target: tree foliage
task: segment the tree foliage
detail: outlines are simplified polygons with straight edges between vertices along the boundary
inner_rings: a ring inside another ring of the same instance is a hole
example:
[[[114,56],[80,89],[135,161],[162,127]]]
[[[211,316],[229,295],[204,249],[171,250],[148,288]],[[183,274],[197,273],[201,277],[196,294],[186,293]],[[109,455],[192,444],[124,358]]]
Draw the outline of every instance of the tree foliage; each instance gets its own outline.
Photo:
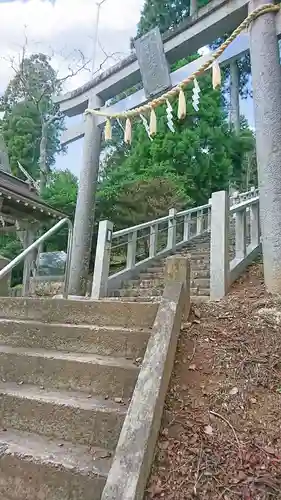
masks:
[[[78,187],[77,179],[68,169],[63,171],[56,171],[51,174],[42,195],[45,201],[55,209],[63,213],[73,220],[74,218]],[[68,233],[68,229],[65,225],[61,230],[48,240],[45,247],[45,251],[51,251],[66,250],[67,246]],[[45,229],[48,229],[47,225]]]
[[[103,217],[107,217],[114,222],[116,229],[135,225],[167,215],[168,209],[173,207],[179,209],[186,205],[188,201],[187,197],[182,187],[175,176],[170,175],[166,177],[142,178],[137,178],[133,179],[133,175],[127,182],[121,183],[117,189],[115,184],[112,183],[112,177],[106,187],[103,185],[99,195],[99,210]]]
[[[176,26],[189,15],[190,9],[190,0],[146,0],[141,13],[141,18],[138,27],[138,36],[142,35],[148,31],[153,27],[157,25],[162,33]],[[207,4],[209,0],[198,0],[199,7]]]
[[[54,171],[50,176],[46,187],[43,193],[43,197],[45,201],[55,209],[62,212],[72,218],[74,217],[77,197],[78,185],[77,178],[68,170],[61,170],[59,171]]]
[[[242,159],[245,152],[251,151],[253,147],[253,136],[250,130],[245,126],[242,134],[238,136],[228,129],[226,118],[221,102],[221,95],[219,91],[212,89],[210,74],[206,74],[199,78],[201,93],[199,113],[194,110],[192,104],[192,87],[188,87],[185,92],[187,104],[187,115],[184,121],[177,120],[177,102],[173,102],[175,133],[168,131],[165,106],[156,109],[158,128],[157,134],[151,142],[142,124],[137,122],[133,126],[133,140],[131,149],[120,143],[110,151],[103,169],[103,175],[99,193],[100,211],[110,218],[110,211],[115,212],[117,200],[125,186],[141,180],[150,180],[154,178],[172,178],[175,183],[183,189],[187,200],[187,204],[194,205],[205,204],[213,191],[228,188],[230,184],[240,185],[241,179]],[[179,61],[177,67],[187,63],[187,61]]]
[[[6,142],[12,170],[14,174],[20,175],[17,162],[19,161],[36,180],[44,176],[44,185],[47,180],[47,176],[55,162],[55,154],[61,151],[60,134],[63,128],[63,118],[58,111],[58,106],[53,102],[52,95],[61,91],[61,81],[57,79],[57,74],[50,64],[50,58],[43,53],[33,54],[28,58],[23,51],[22,60],[17,68],[12,61],[10,61],[15,73],[1,99],[1,110],[5,112],[1,127],[5,142]]]
[[[34,179],[38,179],[40,175],[38,163],[40,155],[40,144],[42,133],[42,124],[40,116],[33,102],[27,101],[23,101],[14,104],[6,114],[1,126],[4,139],[7,146],[12,173],[19,176],[18,161],[22,164],[27,171],[31,174]],[[59,131],[54,124],[48,129],[48,139],[46,147],[47,151],[47,163],[49,170],[55,162],[55,154],[61,151],[59,136]]]

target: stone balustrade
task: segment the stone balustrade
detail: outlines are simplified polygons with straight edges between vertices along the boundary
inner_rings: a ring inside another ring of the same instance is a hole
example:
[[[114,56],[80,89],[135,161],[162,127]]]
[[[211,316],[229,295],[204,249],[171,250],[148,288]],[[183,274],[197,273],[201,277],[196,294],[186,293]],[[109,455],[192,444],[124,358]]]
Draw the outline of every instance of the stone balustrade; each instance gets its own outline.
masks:
[[[234,204],[225,191],[221,191],[213,194],[212,199],[211,238],[210,273],[211,278],[210,285],[210,294],[211,300],[215,300],[220,299],[226,295],[230,286],[241,274],[248,265],[255,260],[261,249],[260,221],[259,216],[259,198],[256,190],[240,195],[238,204]]]
[[[147,269],[153,260],[160,259],[174,252],[184,246],[192,239],[211,231],[211,267],[210,271],[211,279],[211,299],[219,299],[226,295],[231,284],[241,273],[249,263],[253,261],[260,249],[259,208],[258,190],[253,188],[245,193],[236,193],[231,198],[225,191],[214,193],[206,205],[178,212],[173,207],[167,216],[114,232],[112,221],[100,221],[97,245],[95,265],[91,296],[94,300],[107,296],[111,290],[118,289],[124,281],[135,277]]]
[[[210,204],[178,212],[173,208],[169,210],[169,214],[158,219],[114,232],[113,225],[110,221],[101,221],[99,227],[92,292],[92,299],[100,298],[106,296],[110,290],[118,288],[124,280],[131,279],[149,266],[153,260],[167,256],[183,246],[193,238],[201,235],[210,229],[211,217],[211,208]]]

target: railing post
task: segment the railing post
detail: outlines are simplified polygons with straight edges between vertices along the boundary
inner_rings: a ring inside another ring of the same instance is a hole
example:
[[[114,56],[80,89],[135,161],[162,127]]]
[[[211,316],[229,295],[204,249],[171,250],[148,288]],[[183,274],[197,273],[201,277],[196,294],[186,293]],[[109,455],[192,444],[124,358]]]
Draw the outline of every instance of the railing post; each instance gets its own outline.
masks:
[[[229,276],[229,240],[228,236],[229,232],[229,197],[227,191],[213,192],[212,199],[211,237],[210,276],[211,274],[210,292],[211,300],[218,300],[225,296],[228,290]]]
[[[137,231],[133,231],[133,232],[128,234],[128,238],[127,255],[127,262],[126,267],[127,269],[131,269],[135,267],[136,259],[136,255],[137,235]]]
[[[212,198],[210,198],[208,202],[210,206],[208,209],[208,232],[212,231],[211,230],[211,225],[212,209],[211,205],[212,203]]]
[[[26,256],[24,261],[23,280],[22,296],[28,296],[30,295],[31,283],[31,274],[32,266],[34,258],[34,252],[32,252]],[[26,249],[34,242],[35,238],[34,232],[30,229],[27,229],[24,234],[24,249]]]
[[[151,258],[155,257],[155,256],[157,252],[157,238],[158,228],[158,224],[153,224],[155,225],[150,226],[150,230],[149,249],[149,257]]]
[[[201,210],[199,210],[196,215],[197,215],[196,226],[196,234],[197,236],[201,234],[202,234],[203,216],[203,211]]]
[[[255,203],[251,205],[250,210],[250,225],[251,243],[251,247],[255,248],[259,245],[260,241],[260,226],[259,207],[259,203]]]
[[[191,0],[190,3],[190,16],[191,16],[195,15],[198,11],[198,1],[196,0]]]
[[[246,209],[241,210],[237,211],[236,215],[235,224],[235,258],[238,260],[242,260],[245,258],[246,254]]]
[[[168,249],[172,249],[175,248],[176,244],[176,213],[177,213],[176,209],[173,208],[169,210],[169,215],[171,218],[168,222],[168,234],[167,247]]]
[[[191,214],[189,213],[184,216],[184,228],[183,241],[188,241],[190,237],[190,228],[191,218]]]
[[[7,297],[9,296],[11,277],[11,273],[10,273],[0,280],[0,297]],[[0,255],[0,270],[2,270],[10,261]]]
[[[165,276],[165,284],[174,281],[183,283],[185,293],[185,297],[183,315],[183,320],[187,321],[189,316],[190,308],[190,260],[187,256],[174,255],[166,259]]]
[[[106,220],[99,223],[98,237],[96,249],[96,254],[92,288],[91,299],[98,299],[106,296],[107,294],[108,281],[110,262],[110,254],[111,250],[113,227],[113,222]]]

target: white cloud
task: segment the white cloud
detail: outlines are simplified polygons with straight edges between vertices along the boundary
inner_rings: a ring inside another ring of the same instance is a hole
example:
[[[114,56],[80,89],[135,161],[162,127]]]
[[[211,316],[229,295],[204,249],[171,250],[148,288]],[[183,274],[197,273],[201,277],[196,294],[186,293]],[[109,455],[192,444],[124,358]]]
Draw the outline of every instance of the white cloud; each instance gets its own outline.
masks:
[[[13,73],[9,59],[13,57],[18,57],[26,35],[28,40],[28,51],[37,52],[55,53],[53,64],[62,72],[66,71],[67,64],[66,60],[74,51],[81,50],[86,57],[90,58],[92,54],[96,15],[96,0],[58,0],[53,4],[47,0],[32,0],[24,1],[16,0],[16,1],[0,3],[0,17],[1,21],[0,40],[0,92],[3,91]],[[144,0],[106,0],[101,9],[99,32],[99,42],[107,54],[117,53],[114,59],[124,57],[129,51],[129,37],[135,35],[136,27]],[[77,77],[71,84],[72,87],[79,85],[89,78],[89,73],[85,72]],[[104,59],[104,55],[99,47],[97,55],[98,64]],[[111,59],[110,64],[115,63]]]

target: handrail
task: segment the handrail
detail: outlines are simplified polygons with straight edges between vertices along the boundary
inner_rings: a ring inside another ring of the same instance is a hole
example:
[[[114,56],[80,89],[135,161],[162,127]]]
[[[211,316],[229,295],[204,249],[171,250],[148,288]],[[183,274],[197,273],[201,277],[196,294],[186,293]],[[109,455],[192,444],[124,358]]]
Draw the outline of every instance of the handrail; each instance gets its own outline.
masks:
[[[259,202],[259,196],[255,196],[257,197],[253,197],[241,202],[238,204],[234,205],[229,209],[231,213],[235,213],[241,210],[244,210],[244,208]]]
[[[207,209],[211,206],[210,204],[206,204],[201,206],[189,209],[179,212],[178,211],[174,217],[174,215],[170,215],[164,216],[160,218],[146,222],[127,228],[114,232],[112,236],[113,239],[119,237],[124,236],[133,232],[145,229],[154,225],[160,224],[164,222],[167,222],[175,218],[184,216],[185,215],[195,213],[201,210]]]
[[[210,203],[200,206],[185,210],[178,212],[177,212],[176,216],[180,216],[179,217],[190,214],[195,213],[199,211],[207,209],[211,207],[211,204]]]
[[[6,276],[14,267],[24,260],[26,256],[36,249],[51,236],[57,232],[60,228],[66,224],[68,225],[68,235],[67,254],[65,268],[65,275],[63,293],[63,298],[67,299],[68,297],[69,280],[70,266],[70,262],[72,250],[73,232],[73,226],[71,220],[67,218],[62,219],[50,229],[42,235],[34,242],[30,246],[24,250],[16,257],[6,266],[0,271],[0,280]]]

